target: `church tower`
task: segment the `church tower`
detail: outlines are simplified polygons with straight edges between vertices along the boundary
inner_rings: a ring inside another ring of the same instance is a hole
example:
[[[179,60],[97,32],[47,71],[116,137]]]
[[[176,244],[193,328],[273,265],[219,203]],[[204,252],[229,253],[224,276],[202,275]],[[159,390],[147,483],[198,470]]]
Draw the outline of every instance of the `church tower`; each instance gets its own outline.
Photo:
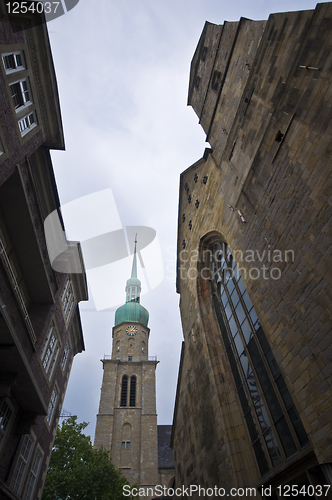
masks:
[[[117,309],[115,315],[115,323],[112,333],[112,355],[102,360],[104,370],[99,410],[97,418],[94,446],[98,448],[102,446],[110,451],[112,460],[115,467],[120,469],[130,483],[145,487],[158,485],[158,458],[155,371],[158,361],[148,356],[148,344],[150,331],[147,326],[149,317],[149,313],[140,303],[141,282],[137,277],[137,267],[136,238],[131,275],[126,284],[126,303]]]

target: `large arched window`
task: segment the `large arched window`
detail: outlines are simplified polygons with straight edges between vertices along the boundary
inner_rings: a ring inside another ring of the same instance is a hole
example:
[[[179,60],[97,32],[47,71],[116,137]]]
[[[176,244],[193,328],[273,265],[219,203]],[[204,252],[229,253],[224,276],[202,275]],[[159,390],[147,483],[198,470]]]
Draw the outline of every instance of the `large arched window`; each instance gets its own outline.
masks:
[[[121,389],[120,406],[127,406],[128,385],[128,376],[124,374],[122,378]]]
[[[123,407],[127,407],[128,405],[128,384],[129,380],[127,375],[123,375],[121,383],[121,387],[120,406]],[[129,393],[129,406],[131,407],[135,407],[136,405],[136,393],[137,379],[136,375],[132,375],[130,378]]]
[[[136,382],[137,380],[135,375],[132,375],[130,381],[130,395],[129,406],[133,407],[136,406]]]
[[[215,241],[203,250],[205,263],[209,260],[210,270],[210,282],[213,305],[231,370],[251,441],[261,475],[265,474],[301,449],[309,441],[277,363],[268,342],[238,269],[227,244],[220,241],[216,243]]]

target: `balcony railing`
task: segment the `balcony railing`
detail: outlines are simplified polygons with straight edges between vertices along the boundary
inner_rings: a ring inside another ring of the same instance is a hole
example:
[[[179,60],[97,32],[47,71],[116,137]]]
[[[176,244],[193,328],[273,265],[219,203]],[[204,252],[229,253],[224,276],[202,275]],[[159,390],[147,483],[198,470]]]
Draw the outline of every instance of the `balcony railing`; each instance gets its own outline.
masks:
[[[157,361],[157,356],[148,356],[148,357],[144,359],[144,357],[142,356],[116,356],[112,357],[112,355],[109,355],[105,354],[104,356],[104,360],[109,360],[113,359],[115,360],[117,359],[121,361],[131,361],[135,362],[140,361],[147,361],[145,360],[151,361]]]

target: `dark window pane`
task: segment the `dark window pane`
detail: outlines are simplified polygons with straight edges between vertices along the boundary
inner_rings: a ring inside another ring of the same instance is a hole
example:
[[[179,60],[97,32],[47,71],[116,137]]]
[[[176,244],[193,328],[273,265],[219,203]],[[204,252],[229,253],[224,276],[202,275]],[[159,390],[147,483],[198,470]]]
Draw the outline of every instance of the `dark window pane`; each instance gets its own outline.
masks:
[[[248,344],[247,347],[252,361],[255,367],[258,364],[261,359],[261,356],[257,347],[255,340],[252,338]]]
[[[11,94],[13,99],[15,109],[18,107],[22,106],[24,103],[20,85],[19,83],[15,83],[15,84],[10,85],[11,90]]]
[[[214,294],[213,296],[213,301],[216,315],[220,330],[223,337],[225,333],[227,336],[226,327],[223,318],[220,304],[218,299]]]
[[[245,390],[243,386],[244,385],[241,385],[238,390],[238,393],[242,409],[244,414],[248,413],[250,410],[250,408]]]
[[[244,373],[245,377],[247,378],[247,377],[251,371],[249,363],[247,356],[245,352],[244,351],[240,357],[240,362],[242,366]]]
[[[240,277],[237,283],[238,283],[238,286],[241,294],[242,294],[247,291],[246,290],[245,286],[241,277]]]
[[[281,458],[279,449],[274,435],[271,430],[265,434],[264,437],[273,466],[274,467],[278,466],[282,461],[282,458]]]
[[[276,380],[276,384],[277,386],[283,401],[287,409],[291,407],[293,405],[293,401],[285,383],[282,376],[280,375]]]
[[[256,406],[255,406],[258,419],[262,432],[265,432],[271,425],[270,420],[267,413],[266,408],[262,400],[260,398],[257,402],[256,400]]]
[[[9,54],[11,55],[4,56],[3,60],[4,60],[5,69],[14,69],[15,67],[15,63],[13,54]]]
[[[242,323],[241,327],[244,338],[246,343],[248,343],[251,339],[253,334],[251,328],[247,319]]]
[[[127,406],[127,401],[128,383],[128,376],[126,375],[125,374],[122,378],[121,394],[120,405],[121,406]]]
[[[223,305],[225,306],[225,305],[228,301],[226,292],[225,291],[224,289],[221,295],[221,300]]]
[[[253,324],[255,325],[255,324],[258,319],[257,315],[254,308],[252,307],[253,308],[249,311],[250,317],[251,319]]]
[[[261,475],[263,476],[269,472],[269,468],[267,460],[261,443],[258,439],[253,445],[254,451],[258,465]]]
[[[298,413],[294,405],[293,407],[288,410],[288,414],[290,418],[297,436],[301,446],[303,446],[308,443],[308,438],[305,430],[303,426]]]
[[[266,369],[264,365],[262,360],[257,364],[256,368],[256,372],[261,386],[264,393],[267,389],[268,389],[271,384],[271,381]]]
[[[236,307],[236,305],[237,305],[239,301],[239,297],[237,292],[235,288],[234,289],[231,296],[231,300],[233,304],[234,307]]]
[[[133,375],[130,380],[130,399],[129,406],[133,407],[136,406],[136,377],[137,376]]]
[[[275,358],[271,350],[269,349],[266,353],[266,359],[268,363],[269,367],[274,378],[275,378],[280,374],[280,370]]]
[[[275,422],[280,418],[282,414],[282,410],[280,405],[278,401],[274,390],[272,386],[270,386],[268,390],[264,394],[266,399],[267,405],[271,414],[273,421],[274,422]]]
[[[227,302],[224,308],[225,308],[225,311],[227,319],[229,319],[231,317],[232,313],[231,307],[230,306],[228,302]]]
[[[16,66],[22,66],[22,59],[20,54],[16,54],[15,56],[16,62]]]
[[[234,284],[232,279],[228,279],[227,284],[227,288],[229,292],[230,295],[234,289]]]
[[[257,330],[256,334],[260,344],[264,353],[268,350],[270,349],[270,347],[267,340],[264,332],[261,326]]]
[[[238,320],[240,324],[243,323],[244,320],[246,316],[245,315],[241,302],[239,302],[236,307],[235,310]]]
[[[229,319],[229,325],[231,332],[233,336],[237,333],[237,326],[236,324],[233,316],[232,315]]]
[[[255,420],[250,410],[245,416],[245,418],[247,425],[251,441],[251,442],[255,441],[258,437],[258,432]]]
[[[244,301],[246,307],[249,312],[253,306],[247,291],[244,292],[246,293],[243,293],[242,297]],[[245,291],[244,284],[243,286],[243,287]]]
[[[242,340],[239,334],[237,333],[234,337],[235,346],[238,354],[240,356],[242,353],[244,349],[243,345]]]
[[[247,376],[246,378],[250,394],[253,401],[254,402],[258,399],[260,398],[259,391],[257,386],[256,381],[253,374],[251,370],[248,370]]]
[[[275,425],[278,434],[284,450],[286,456],[288,457],[292,455],[297,452],[296,446],[288,426],[285,417],[283,416]]]
[[[242,384],[242,380],[233,352],[230,348],[226,351],[229,360],[233,376],[237,390]]]
[[[256,323],[254,325],[254,330],[256,331],[260,329],[261,327],[261,325],[259,319],[257,319]]]

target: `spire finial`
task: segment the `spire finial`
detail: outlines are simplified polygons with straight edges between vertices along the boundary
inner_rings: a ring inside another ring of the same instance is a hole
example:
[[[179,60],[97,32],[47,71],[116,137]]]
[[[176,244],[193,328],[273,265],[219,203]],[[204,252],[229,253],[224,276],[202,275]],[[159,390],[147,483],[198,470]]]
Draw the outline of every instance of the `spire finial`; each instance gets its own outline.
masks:
[[[136,250],[137,238],[137,234],[136,232],[134,243],[134,253],[132,269],[131,278],[137,278],[137,257]]]

